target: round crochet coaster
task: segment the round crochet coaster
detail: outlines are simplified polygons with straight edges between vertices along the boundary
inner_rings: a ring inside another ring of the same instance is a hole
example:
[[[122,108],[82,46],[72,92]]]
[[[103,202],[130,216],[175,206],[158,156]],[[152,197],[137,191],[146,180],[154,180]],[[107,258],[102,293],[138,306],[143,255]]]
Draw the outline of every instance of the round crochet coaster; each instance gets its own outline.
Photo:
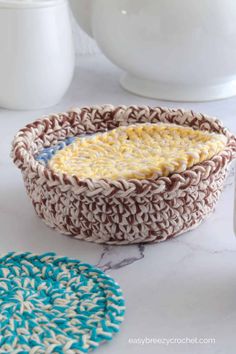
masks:
[[[120,288],[115,281],[93,266],[65,257],[57,258],[53,252],[41,255],[10,253],[0,258],[0,353],[41,354],[67,354],[86,353],[97,347],[102,343],[113,338],[114,333],[118,332],[124,315],[124,302]]]
[[[152,124],[148,123],[142,124],[135,124],[127,126],[122,126],[106,132],[69,138],[53,146],[45,148],[36,156],[36,160],[44,164],[48,163],[48,167],[56,173],[72,176],[82,179],[91,178],[95,180],[106,178],[110,180],[117,180],[121,178],[130,179],[137,179],[141,180],[147,178],[166,177],[174,173],[181,173],[197,164],[212,158],[226,147],[227,141],[226,136],[222,134],[210,133],[206,131],[196,130],[190,127],[181,126],[173,124],[161,123]]]

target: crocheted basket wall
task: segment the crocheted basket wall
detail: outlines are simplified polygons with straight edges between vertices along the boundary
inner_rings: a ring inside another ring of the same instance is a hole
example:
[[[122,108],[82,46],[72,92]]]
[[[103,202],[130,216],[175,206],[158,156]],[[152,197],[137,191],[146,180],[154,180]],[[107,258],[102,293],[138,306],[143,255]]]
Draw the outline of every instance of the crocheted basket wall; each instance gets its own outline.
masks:
[[[76,238],[99,243],[116,244],[121,244],[151,242],[159,242],[178,235],[197,226],[213,210],[222,190],[228,167],[231,160],[235,157],[236,147],[235,137],[225,129],[221,122],[204,115],[178,109],[152,108],[145,106],[115,107],[107,105],[104,106],[85,107],[71,112],[48,116],[29,125],[19,131],[13,142],[12,154],[15,164],[21,169],[28,194],[32,201],[37,214],[50,226],[64,234],[71,235]],[[97,180],[87,179],[80,180],[76,177],[56,173],[35,159],[37,154],[45,148],[54,146],[68,138],[87,133],[103,132],[120,126],[146,122],[157,123],[157,122],[172,123],[197,129],[224,134],[227,138],[227,146],[223,151],[209,160],[204,161],[181,173],[175,173],[169,176],[143,180],[131,179],[108,180],[104,179]]]

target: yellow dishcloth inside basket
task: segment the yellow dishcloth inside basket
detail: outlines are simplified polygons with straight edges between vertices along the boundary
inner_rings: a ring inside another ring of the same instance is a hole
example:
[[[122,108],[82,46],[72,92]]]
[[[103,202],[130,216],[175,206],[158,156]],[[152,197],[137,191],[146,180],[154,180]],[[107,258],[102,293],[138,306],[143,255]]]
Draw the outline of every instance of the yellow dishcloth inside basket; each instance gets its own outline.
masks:
[[[103,133],[98,133],[90,136],[78,137],[75,142],[63,149],[57,152],[49,162],[49,167],[56,172],[77,176],[79,178],[86,178],[99,179],[104,178],[114,180],[122,178],[127,179],[140,179],[151,178],[157,176],[167,176],[172,173],[177,172],[181,172],[200,162],[209,159],[224,149],[228,140],[224,135],[197,130],[187,127],[161,123],[157,124],[148,124],[140,124],[128,126],[122,126],[110,131]]]

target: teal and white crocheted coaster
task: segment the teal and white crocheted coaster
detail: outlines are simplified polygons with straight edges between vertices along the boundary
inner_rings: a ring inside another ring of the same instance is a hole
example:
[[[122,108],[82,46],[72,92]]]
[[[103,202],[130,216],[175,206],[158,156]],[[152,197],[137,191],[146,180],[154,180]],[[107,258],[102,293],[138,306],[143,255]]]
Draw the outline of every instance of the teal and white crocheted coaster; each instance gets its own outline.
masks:
[[[121,290],[115,281],[98,269],[82,262],[64,257],[56,257],[54,253],[49,253],[41,255],[10,253],[0,258],[0,353],[39,354],[67,354],[86,353],[108,340],[112,339],[114,333],[118,332],[124,315],[124,302]]]

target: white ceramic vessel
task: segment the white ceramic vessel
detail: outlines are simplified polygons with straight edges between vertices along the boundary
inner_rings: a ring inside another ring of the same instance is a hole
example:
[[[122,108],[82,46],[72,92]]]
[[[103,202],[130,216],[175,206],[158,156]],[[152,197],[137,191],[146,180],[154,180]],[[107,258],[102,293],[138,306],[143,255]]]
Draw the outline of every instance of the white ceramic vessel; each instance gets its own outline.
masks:
[[[69,13],[68,2],[63,0],[0,0],[0,106],[12,109],[37,109],[54,105],[59,102],[67,90],[72,80],[74,69],[74,47]]]
[[[145,96],[156,98],[180,101],[198,101],[218,99],[236,95],[236,0],[70,0],[75,14],[79,22],[86,32],[93,36],[106,56],[126,72],[121,81],[122,86],[132,92]]]

